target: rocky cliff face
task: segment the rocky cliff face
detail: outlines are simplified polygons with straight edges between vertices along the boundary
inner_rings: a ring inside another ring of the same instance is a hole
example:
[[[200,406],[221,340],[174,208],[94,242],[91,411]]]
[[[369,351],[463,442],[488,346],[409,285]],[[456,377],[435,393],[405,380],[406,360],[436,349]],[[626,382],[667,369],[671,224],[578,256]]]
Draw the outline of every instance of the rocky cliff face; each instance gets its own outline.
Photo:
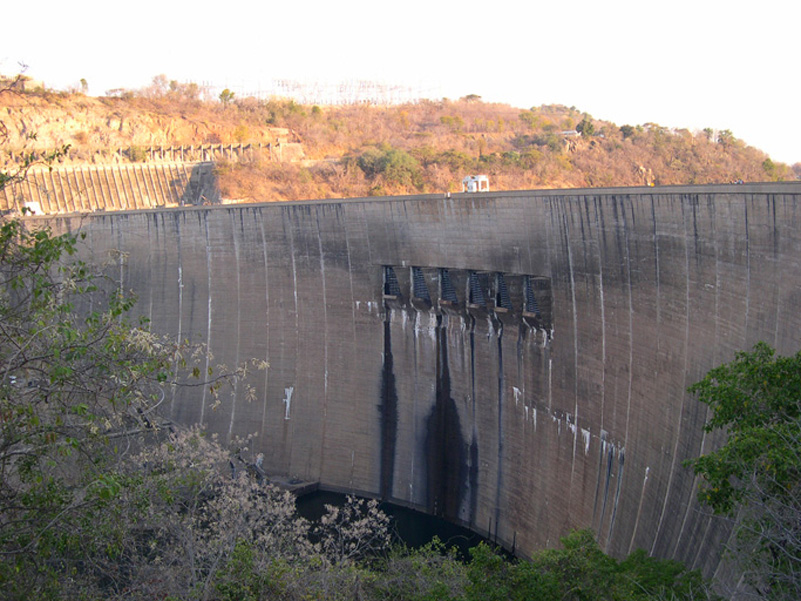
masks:
[[[20,156],[33,152],[42,152],[70,145],[69,155],[61,162],[116,162],[120,161],[118,149],[181,146],[197,146],[205,144],[239,144],[286,145],[293,140],[290,130],[226,116],[224,108],[186,101],[169,103],[139,99],[134,102],[117,98],[95,98],[77,95],[65,96],[57,94],[34,95],[5,93],[0,95],[0,131],[4,131],[5,139],[0,140],[5,150],[3,161],[17,162]]]

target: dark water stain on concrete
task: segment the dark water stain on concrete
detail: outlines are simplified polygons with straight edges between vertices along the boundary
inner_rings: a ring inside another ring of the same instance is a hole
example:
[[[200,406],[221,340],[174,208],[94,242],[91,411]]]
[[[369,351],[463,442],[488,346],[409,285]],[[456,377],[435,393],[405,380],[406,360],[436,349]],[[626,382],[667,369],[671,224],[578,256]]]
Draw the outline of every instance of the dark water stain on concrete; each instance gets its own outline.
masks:
[[[462,436],[460,421],[456,404],[451,396],[451,383],[448,363],[447,334],[446,328],[440,326],[437,330],[437,350],[436,395],[435,405],[427,419],[425,447],[427,475],[427,509],[433,515],[447,519],[459,519],[459,509],[466,491],[467,445]]]
[[[398,400],[393,362],[391,338],[391,329],[389,321],[384,322],[384,354],[382,371],[381,400],[379,408],[381,416],[381,459],[380,482],[380,495],[382,499],[391,499],[394,477],[394,469],[398,421]]]

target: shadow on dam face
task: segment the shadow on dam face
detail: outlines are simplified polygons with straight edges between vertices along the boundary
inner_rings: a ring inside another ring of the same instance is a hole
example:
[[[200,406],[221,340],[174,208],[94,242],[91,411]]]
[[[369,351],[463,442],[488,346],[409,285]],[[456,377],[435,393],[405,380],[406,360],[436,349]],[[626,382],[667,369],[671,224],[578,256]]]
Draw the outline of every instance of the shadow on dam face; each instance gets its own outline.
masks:
[[[214,408],[203,395],[178,393],[168,406],[171,420],[189,424],[200,421],[227,440],[257,432],[253,452],[264,454],[265,471],[320,483],[320,488],[377,497],[467,525],[525,556],[552,545],[573,528],[593,528],[603,549],[620,557],[639,547],[656,556],[677,559],[710,575],[718,570],[729,530],[700,510],[693,473],[682,462],[714,448],[721,440],[703,430],[707,411],[685,389],[709,370],[763,339],[785,355],[801,347],[801,183],[662,188],[530,191],[208,207],[50,217],[54,232],[85,231],[87,258],[101,264],[109,255],[120,257],[117,272],[140,299],[137,310],[150,320],[153,330],[203,342],[221,364],[235,365],[254,356],[271,364],[267,374],[253,384],[257,401],[248,401],[243,385]],[[394,266],[398,289],[382,290],[385,266]],[[472,322],[464,305],[481,303],[485,316]],[[455,292],[459,315],[444,315],[444,304]],[[384,295],[396,296],[404,307],[387,311]],[[411,309],[415,300],[425,301],[426,309]],[[502,338],[493,323],[504,322]]]

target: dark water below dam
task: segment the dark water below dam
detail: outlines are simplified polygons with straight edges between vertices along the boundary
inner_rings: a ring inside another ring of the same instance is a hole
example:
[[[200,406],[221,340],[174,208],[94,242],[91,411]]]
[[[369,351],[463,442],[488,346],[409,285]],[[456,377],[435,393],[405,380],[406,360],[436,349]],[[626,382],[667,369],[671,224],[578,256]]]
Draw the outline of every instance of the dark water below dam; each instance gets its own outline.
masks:
[[[380,507],[391,519],[390,527],[397,538],[411,548],[419,548],[428,543],[436,536],[449,547],[455,547],[463,558],[469,558],[468,550],[486,539],[467,529],[442,519],[391,503],[381,503]],[[297,510],[301,516],[311,521],[318,521],[324,513],[326,504],[340,506],[345,503],[346,495],[327,491],[317,491],[297,498]]]

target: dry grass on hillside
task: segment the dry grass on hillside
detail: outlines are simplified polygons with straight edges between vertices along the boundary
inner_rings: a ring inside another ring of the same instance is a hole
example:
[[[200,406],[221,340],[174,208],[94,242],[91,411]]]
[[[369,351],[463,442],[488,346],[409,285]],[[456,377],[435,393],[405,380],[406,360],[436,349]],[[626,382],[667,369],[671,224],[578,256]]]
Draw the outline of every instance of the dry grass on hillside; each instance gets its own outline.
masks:
[[[728,132],[669,130],[654,124],[623,126],[595,119],[576,109],[557,105],[520,109],[506,105],[483,103],[476,97],[385,106],[361,104],[325,107],[301,105],[290,100],[231,99],[227,102],[200,99],[199,89],[157,79],[150,88],[107,98],[92,98],[77,94],[47,93],[3,96],[7,137],[4,148],[17,153],[69,144],[72,160],[103,161],[108,147],[133,149],[124,156],[134,160],[142,154],[133,151],[143,146],[300,142],[307,160],[296,163],[277,162],[262,153],[217,164],[223,197],[243,201],[288,200],[457,191],[465,174],[488,173],[493,190],[675,184],[796,179],[795,173],[786,165],[775,163]]]

